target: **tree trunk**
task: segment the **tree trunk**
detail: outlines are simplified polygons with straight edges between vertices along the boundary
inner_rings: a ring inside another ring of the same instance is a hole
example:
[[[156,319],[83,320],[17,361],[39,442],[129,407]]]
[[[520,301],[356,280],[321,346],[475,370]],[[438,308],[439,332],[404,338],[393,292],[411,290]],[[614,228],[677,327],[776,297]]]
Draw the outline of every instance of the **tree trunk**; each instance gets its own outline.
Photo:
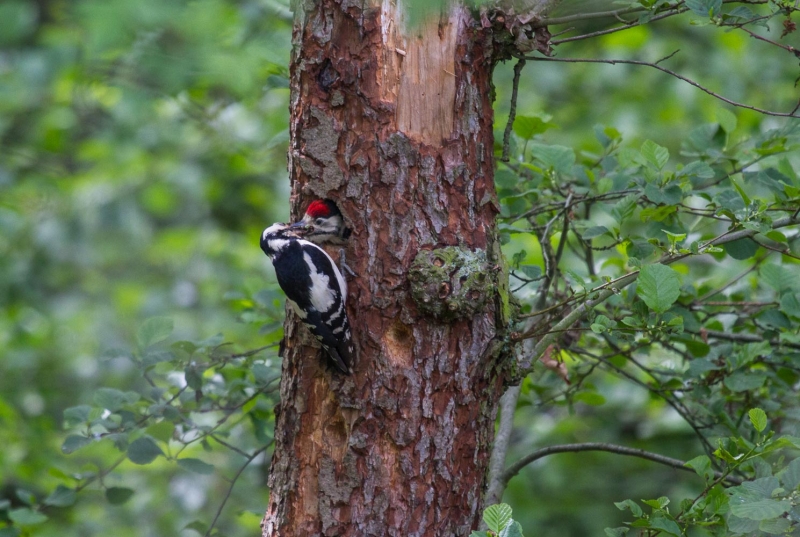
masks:
[[[336,201],[353,231],[345,262],[358,275],[349,278],[348,310],[359,354],[350,378],[328,368],[305,328],[292,317],[288,321],[274,453],[269,482],[271,497],[262,526],[264,536],[467,535],[479,522],[498,399],[503,391],[497,350],[508,318],[497,286],[503,282],[495,220],[498,210],[493,182],[492,50],[489,32],[462,6],[406,31],[400,11],[388,0],[374,7],[349,0],[311,0],[297,6],[291,67],[291,139],[289,161],[294,217],[317,197]]]

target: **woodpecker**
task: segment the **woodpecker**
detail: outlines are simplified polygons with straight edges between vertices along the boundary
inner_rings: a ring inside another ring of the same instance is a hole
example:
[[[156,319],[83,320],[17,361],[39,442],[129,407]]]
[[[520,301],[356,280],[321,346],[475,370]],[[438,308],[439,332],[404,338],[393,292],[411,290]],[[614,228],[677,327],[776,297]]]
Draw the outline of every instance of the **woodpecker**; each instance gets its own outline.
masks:
[[[303,230],[303,238],[317,244],[344,245],[351,234],[351,229],[345,226],[342,215],[335,203],[328,199],[318,199],[309,204],[303,218],[293,225]],[[357,274],[346,264],[344,248],[339,248],[339,262],[342,272],[346,272],[353,276]]]
[[[345,226],[342,215],[335,203],[328,199],[313,201],[308,207],[302,219],[294,225],[303,227],[307,230],[303,238],[317,244],[331,244],[342,245],[351,234],[351,230]]]
[[[302,237],[308,231],[304,224],[299,223],[292,225],[276,223],[264,230],[261,236],[260,247],[273,263],[279,285],[286,295],[290,305],[327,352],[338,370],[349,375],[355,354],[350,326],[345,307],[347,284],[333,260],[323,249]]]

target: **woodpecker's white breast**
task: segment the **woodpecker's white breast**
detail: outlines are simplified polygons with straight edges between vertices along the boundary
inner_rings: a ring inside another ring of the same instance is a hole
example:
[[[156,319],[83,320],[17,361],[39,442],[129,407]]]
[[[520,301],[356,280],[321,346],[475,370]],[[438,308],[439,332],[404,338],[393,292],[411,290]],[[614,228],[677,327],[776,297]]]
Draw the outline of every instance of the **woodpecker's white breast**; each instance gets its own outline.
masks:
[[[310,299],[313,306],[320,312],[326,312],[330,310],[334,304],[337,297],[335,292],[330,286],[330,280],[328,276],[317,271],[317,267],[312,261],[309,255],[304,252],[304,259],[308,268],[312,286],[310,290]]]

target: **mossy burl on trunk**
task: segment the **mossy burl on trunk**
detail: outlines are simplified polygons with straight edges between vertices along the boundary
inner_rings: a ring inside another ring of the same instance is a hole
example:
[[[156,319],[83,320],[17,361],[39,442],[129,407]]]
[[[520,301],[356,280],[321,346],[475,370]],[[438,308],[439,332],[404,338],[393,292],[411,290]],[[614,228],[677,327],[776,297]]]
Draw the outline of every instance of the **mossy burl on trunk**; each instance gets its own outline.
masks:
[[[270,480],[271,498],[262,526],[264,536],[466,535],[478,524],[498,398],[502,395],[503,371],[496,352],[507,328],[501,293],[455,317],[438,318],[419,309],[412,296],[408,273],[420,251],[454,247],[481,259],[493,274],[503,274],[495,221],[498,210],[493,184],[492,39],[477,17],[460,7],[404,36],[402,17],[392,4],[362,8],[359,2],[323,0],[297,5],[291,66],[290,170],[293,214],[298,217],[313,198],[335,199],[353,232],[346,251],[347,264],[357,275],[348,279],[348,310],[359,352],[352,378],[339,375],[318,359],[319,348],[293,315],[289,314]],[[443,298],[458,286],[450,285]]]

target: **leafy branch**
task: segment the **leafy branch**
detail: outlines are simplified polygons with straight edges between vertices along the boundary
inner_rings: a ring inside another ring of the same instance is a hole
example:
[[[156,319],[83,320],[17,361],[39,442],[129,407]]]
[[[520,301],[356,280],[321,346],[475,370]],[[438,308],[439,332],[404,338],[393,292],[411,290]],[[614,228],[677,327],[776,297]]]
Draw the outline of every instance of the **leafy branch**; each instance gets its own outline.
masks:
[[[586,294],[590,297],[570,312],[539,340],[534,348],[531,359],[531,364],[523,369],[523,375],[531,370],[533,365],[544,353],[549,345],[555,342],[558,333],[567,330],[575,325],[592,309],[637,280],[641,270],[635,270],[592,289]],[[698,254],[686,253],[667,255],[658,260],[658,264],[667,265],[694,255],[704,254],[709,247],[723,245],[756,235],[759,231],[751,229],[744,229],[737,231],[728,231],[705,243],[699,247]],[[800,220],[793,216],[787,216],[774,221],[770,229],[774,230],[800,223]],[[524,332],[516,335],[514,339],[519,340],[531,337],[532,333]]]

